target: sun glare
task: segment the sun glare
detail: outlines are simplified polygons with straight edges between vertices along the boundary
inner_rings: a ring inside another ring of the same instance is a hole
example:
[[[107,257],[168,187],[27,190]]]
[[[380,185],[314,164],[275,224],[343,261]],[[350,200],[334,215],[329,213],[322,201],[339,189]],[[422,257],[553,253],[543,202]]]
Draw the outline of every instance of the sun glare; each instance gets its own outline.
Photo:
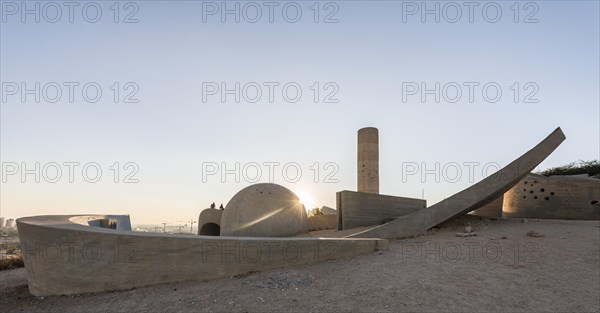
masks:
[[[299,198],[301,203],[304,204],[305,210],[309,211],[315,207],[315,204],[314,199],[311,194],[304,190],[301,190],[296,193]]]

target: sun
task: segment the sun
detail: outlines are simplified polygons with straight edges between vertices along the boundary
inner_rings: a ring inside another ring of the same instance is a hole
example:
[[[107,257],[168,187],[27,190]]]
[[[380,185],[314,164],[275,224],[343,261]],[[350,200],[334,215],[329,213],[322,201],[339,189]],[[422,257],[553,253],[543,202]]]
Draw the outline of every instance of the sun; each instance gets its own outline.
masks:
[[[310,193],[305,190],[301,190],[296,193],[299,198],[300,202],[304,205],[305,209],[308,211],[312,210],[315,206],[315,202],[314,199]]]

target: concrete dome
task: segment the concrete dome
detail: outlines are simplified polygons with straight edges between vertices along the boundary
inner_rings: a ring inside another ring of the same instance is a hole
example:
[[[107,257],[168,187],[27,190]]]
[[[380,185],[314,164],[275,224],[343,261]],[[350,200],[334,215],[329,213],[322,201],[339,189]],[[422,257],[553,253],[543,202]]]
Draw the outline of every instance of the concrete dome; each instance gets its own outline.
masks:
[[[268,183],[262,183],[249,186],[236,193],[226,206],[221,221],[221,236],[264,237],[282,237],[295,235],[308,232],[308,223],[306,211],[299,199],[292,191],[280,185]]]

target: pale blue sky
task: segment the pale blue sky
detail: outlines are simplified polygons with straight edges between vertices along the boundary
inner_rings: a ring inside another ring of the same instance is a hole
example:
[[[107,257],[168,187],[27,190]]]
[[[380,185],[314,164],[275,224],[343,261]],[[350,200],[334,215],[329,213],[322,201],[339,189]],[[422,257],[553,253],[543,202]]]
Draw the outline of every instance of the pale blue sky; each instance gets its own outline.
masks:
[[[175,222],[192,218],[212,202],[225,203],[250,181],[233,182],[232,175],[224,183],[215,175],[202,182],[202,162],[225,162],[232,168],[235,163],[298,162],[304,174],[297,183],[286,182],[280,172],[274,176],[275,182],[312,197],[315,205],[335,206],[335,191],[356,189],[356,130],[367,125],[380,128],[381,193],[421,198],[422,189],[430,205],[471,185],[466,173],[456,182],[412,175],[403,182],[403,164],[424,162],[430,170],[436,164],[479,162],[474,180],[482,179],[481,167],[488,163],[507,165],[560,125],[568,138],[540,167],[545,168],[575,161],[600,158],[599,59],[599,4],[595,1],[538,1],[535,24],[521,22],[532,9],[521,2],[519,22],[514,22],[512,2],[496,2],[504,12],[498,23],[486,22],[477,9],[472,24],[464,13],[458,23],[422,21],[416,15],[402,21],[403,3],[391,1],[336,1],[338,23],[314,23],[310,2],[297,2],[304,12],[298,23],[287,23],[277,9],[273,24],[264,15],[258,23],[222,21],[212,15],[202,22],[202,1],[136,1],[138,23],[114,23],[110,2],[96,1],[104,12],[98,23],[87,23],[76,9],[73,24],[64,15],[58,23],[20,21],[20,15],[7,15],[0,25],[0,74],[2,83],[28,83],[98,82],[104,94],[98,103],[89,103],[78,96],[73,104],[66,101],[66,95],[57,103],[21,101],[18,93],[1,103],[1,162],[25,163],[33,169],[34,163],[98,162],[104,175],[96,184],[86,182],[77,170],[73,184],[64,176],[58,183],[34,182],[30,175],[24,184],[18,175],[9,176],[2,184],[1,215],[12,217],[41,214],[96,213],[130,213],[134,223]],[[202,102],[202,82],[234,83],[297,82],[304,93],[297,103],[286,102],[280,95],[270,104],[265,93],[258,103],[222,101],[215,95]],[[466,86],[458,103],[421,101],[418,94],[402,101],[402,82],[425,82],[430,89],[435,84],[480,82],[473,104],[467,101]],[[113,183],[112,163],[135,162],[139,167],[136,184]],[[138,84],[137,103],[114,103],[109,87],[115,82]],[[333,82],[338,86],[337,103],[313,103],[311,84]],[[310,167],[314,162],[338,164],[337,183],[322,183],[327,170],[322,168],[319,183],[314,183]],[[524,103],[523,98],[530,90],[521,90],[519,102],[514,103],[511,85],[535,82],[537,103]],[[481,86],[494,81],[502,88],[502,98],[494,104],[482,99]],[[321,1],[321,20],[330,12]],[[121,6],[120,21],[128,10]]]

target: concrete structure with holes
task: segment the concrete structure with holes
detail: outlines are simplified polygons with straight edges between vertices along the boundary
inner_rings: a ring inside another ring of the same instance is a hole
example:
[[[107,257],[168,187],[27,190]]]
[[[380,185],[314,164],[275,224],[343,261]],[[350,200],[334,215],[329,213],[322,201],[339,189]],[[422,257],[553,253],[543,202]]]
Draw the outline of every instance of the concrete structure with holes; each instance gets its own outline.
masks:
[[[600,206],[591,204],[595,200],[600,200],[600,179],[592,178],[585,176],[555,176],[547,177],[536,175],[529,175],[504,195],[504,203],[502,211],[504,217],[560,219],[600,220]]]
[[[547,177],[534,174],[530,174],[511,189],[488,205],[474,211],[474,215],[489,217],[524,218],[553,219],[600,220],[600,206],[592,204],[600,199],[600,179],[590,177],[586,175],[562,176],[553,176]]]

